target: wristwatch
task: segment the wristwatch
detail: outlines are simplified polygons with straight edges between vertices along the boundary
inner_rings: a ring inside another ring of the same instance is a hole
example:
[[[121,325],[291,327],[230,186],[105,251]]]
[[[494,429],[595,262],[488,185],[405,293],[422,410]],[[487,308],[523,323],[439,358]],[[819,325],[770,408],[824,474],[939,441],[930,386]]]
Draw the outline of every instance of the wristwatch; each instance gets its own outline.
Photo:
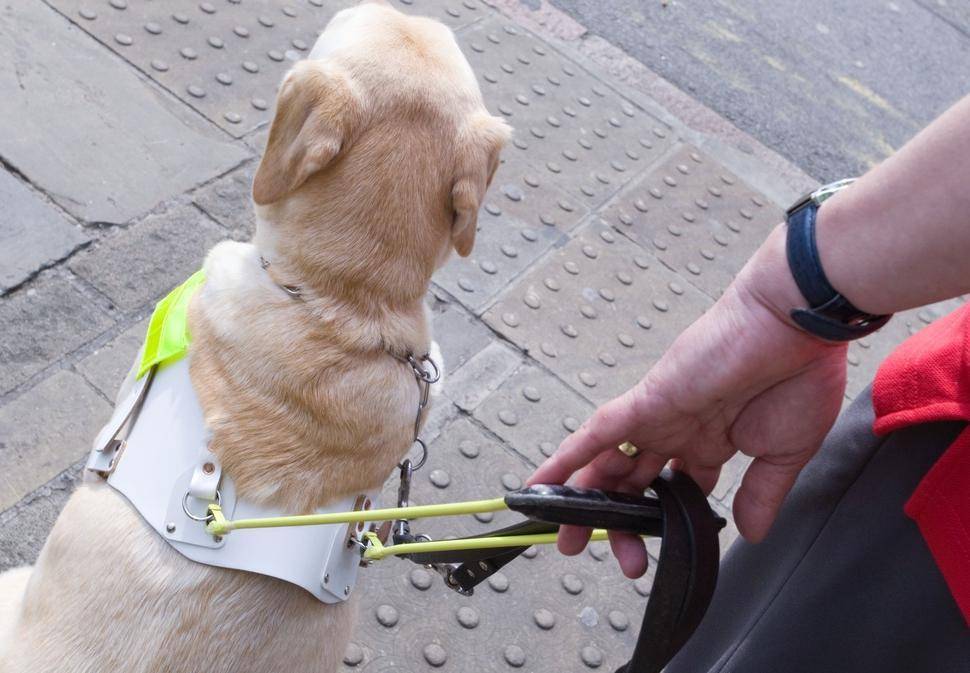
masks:
[[[825,185],[801,198],[789,208],[786,214],[787,229],[786,250],[789,267],[798,288],[809,304],[809,308],[795,308],[790,313],[791,318],[803,330],[822,339],[833,341],[847,341],[860,338],[877,330],[887,323],[892,315],[876,315],[864,312],[854,306],[830,284],[823,270],[817,247],[815,230],[818,211],[824,201],[853,183],[855,179],[845,179]]]

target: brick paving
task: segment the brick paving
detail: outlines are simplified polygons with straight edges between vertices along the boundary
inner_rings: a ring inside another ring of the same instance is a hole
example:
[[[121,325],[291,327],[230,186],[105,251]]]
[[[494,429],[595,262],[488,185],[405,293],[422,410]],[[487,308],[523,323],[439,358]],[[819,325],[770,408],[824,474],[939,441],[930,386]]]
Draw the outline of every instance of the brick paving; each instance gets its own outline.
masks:
[[[481,215],[479,240],[472,258],[452,261],[437,277],[428,299],[447,364],[447,381],[425,434],[431,445],[430,464],[417,475],[413,502],[485,498],[516,487],[594,407],[635,382],[678,333],[714,301],[799,191],[813,185],[802,173],[671,88],[606,42],[582,39],[583,28],[541,3],[535,12],[507,0],[407,0],[397,4],[405,11],[431,15],[451,25],[478,75],[489,108],[517,129]],[[25,0],[0,11],[0,119],[5,129],[0,145],[0,412],[0,569],[31,562],[77,479],[79,462],[96,430],[109,414],[116,389],[137,350],[153,303],[198,267],[207,249],[222,238],[245,240],[253,231],[249,186],[270,117],[276,85],[290,62],[301,57],[330,16],[348,3],[328,0],[250,1]],[[509,566],[469,599],[449,591],[429,572],[390,559],[364,572],[360,628],[344,660],[347,671],[508,669],[554,671],[617,666],[629,656],[651,579],[623,580],[603,544],[572,560],[544,548]],[[850,347],[849,398],[862,390],[891,346],[953,306],[947,304],[901,315],[885,330]],[[457,521],[420,523],[419,530],[435,535],[479,533],[507,522],[508,515],[484,515]],[[726,517],[746,461],[740,456],[726,466],[711,501]],[[721,536],[724,548],[738,535],[732,524]]]

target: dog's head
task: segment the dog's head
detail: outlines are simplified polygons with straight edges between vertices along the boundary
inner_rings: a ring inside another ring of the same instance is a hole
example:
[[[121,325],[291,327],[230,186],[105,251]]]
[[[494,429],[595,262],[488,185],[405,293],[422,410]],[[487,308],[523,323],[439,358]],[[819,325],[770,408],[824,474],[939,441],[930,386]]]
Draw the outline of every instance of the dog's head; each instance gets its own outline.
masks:
[[[328,208],[399,211],[393,227],[423,229],[403,235],[416,235],[435,248],[436,266],[442,249],[453,247],[463,257],[471,252],[475,237],[478,209],[499,162],[499,152],[511,133],[507,124],[486,112],[476,80],[447,26],[430,19],[405,15],[381,1],[364,3],[338,13],[323,31],[307,60],[296,63],[283,80],[267,144],[253,184],[253,199],[262,212],[324,211]]]

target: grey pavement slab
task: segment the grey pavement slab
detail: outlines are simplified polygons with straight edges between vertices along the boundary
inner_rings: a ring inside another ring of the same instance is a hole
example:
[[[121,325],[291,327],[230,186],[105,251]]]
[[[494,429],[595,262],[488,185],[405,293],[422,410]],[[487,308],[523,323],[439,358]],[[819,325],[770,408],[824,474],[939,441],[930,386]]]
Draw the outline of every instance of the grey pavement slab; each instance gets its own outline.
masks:
[[[493,18],[474,25],[460,35],[459,41],[478,75],[484,97],[491,109],[496,110],[517,130],[506,156],[513,161],[522,160],[533,168],[539,180],[550,179],[571,198],[589,206],[599,205],[661,155],[673,140],[667,125],[635,106],[607,83],[592,76],[584,68],[532,34],[506,20]]]
[[[5,510],[79,460],[89,449],[94,436],[110,415],[111,407],[77,374],[63,369],[0,409],[0,511]]]
[[[258,162],[250,162],[229,174],[218,179],[196,191],[193,195],[193,202],[205,211],[214,219],[231,231],[236,238],[251,238],[255,231],[255,217],[251,196],[252,182]]]
[[[960,33],[970,38],[970,5],[959,0],[915,0],[917,4],[939,17]]]
[[[21,283],[40,270],[62,259],[89,240],[89,236],[74,224],[70,222],[55,208],[8,171],[0,169],[0,201],[3,205],[3,212],[0,216],[0,294]]]
[[[9,568],[33,564],[61,510],[74,490],[79,485],[82,460],[72,466],[20,500],[17,505],[0,513],[0,572]]]
[[[456,256],[435,276],[435,282],[447,290],[463,304],[475,312],[480,312],[501,289],[550,248],[566,241],[565,232],[574,228],[590,213],[587,208],[555,186],[555,181],[533,168],[521,157],[503,159],[479,215],[478,228],[474,250],[467,260]]]
[[[115,400],[121,383],[133,365],[144,341],[148,325],[147,316],[119,334],[115,338],[101,346],[75,364],[75,369],[108,400]]]
[[[445,382],[449,381],[452,374],[489,345],[493,335],[482,323],[455,303],[433,300],[433,337],[440,347],[445,369]]]
[[[145,82],[137,73],[43,3],[35,1],[6,4],[0,10],[0,96],[5,102],[0,108],[0,125],[10,130],[0,135],[0,155],[69,212],[85,222],[123,223],[163,200],[222,173],[249,156],[249,152],[191,115],[179,104]]]
[[[201,267],[205,255],[214,244],[229,237],[229,233],[190,205],[177,205],[164,212],[151,215],[130,227],[113,231],[89,249],[74,257],[69,263],[71,270],[87,280],[119,307],[127,311],[142,307],[163,295]]]
[[[52,363],[85,344],[109,328],[115,319],[93,302],[62,274],[57,272],[49,272],[0,300],[0,393],[9,391]]]
[[[468,362],[457,374],[448,378],[445,383],[445,392],[459,408],[466,412],[471,412],[523,364],[523,359],[518,351],[499,341],[493,341],[477,353]]]

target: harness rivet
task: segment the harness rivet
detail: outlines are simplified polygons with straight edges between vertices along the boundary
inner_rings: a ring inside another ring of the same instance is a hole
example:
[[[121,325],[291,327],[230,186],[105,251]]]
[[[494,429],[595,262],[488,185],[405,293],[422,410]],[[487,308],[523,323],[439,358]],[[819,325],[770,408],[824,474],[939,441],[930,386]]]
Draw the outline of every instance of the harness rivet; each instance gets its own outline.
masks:
[[[490,569],[489,565],[485,562],[484,561],[480,561],[478,565],[481,570],[486,572]]]
[[[328,584],[330,580],[330,575],[326,573],[323,579],[324,584]]]
[[[169,533],[173,533],[176,531],[176,527],[175,523],[169,521],[166,525],[166,531]]]
[[[213,474],[215,470],[214,464],[210,462],[203,463],[202,469],[205,474]]]
[[[350,594],[350,586],[348,585],[349,586],[345,586],[344,591],[345,596]]]

